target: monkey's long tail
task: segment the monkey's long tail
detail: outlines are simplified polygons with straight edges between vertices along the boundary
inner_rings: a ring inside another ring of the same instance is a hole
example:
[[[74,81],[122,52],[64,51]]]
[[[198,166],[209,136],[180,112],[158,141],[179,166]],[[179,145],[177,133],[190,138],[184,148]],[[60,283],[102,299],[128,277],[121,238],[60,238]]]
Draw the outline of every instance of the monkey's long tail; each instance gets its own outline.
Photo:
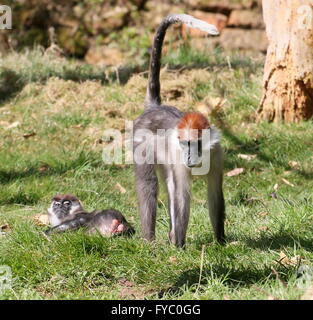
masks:
[[[163,42],[167,28],[171,25],[177,23],[183,23],[190,27],[198,29],[212,35],[218,35],[219,33],[217,29],[214,25],[210,24],[186,14],[174,14],[168,16],[162,21],[157,30],[154,39],[154,41],[150,59],[149,75],[149,79],[145,103],[146,108],[155,106],[161,104],[160,89],[160,80],[159,80],[161,60],[162,48]]]

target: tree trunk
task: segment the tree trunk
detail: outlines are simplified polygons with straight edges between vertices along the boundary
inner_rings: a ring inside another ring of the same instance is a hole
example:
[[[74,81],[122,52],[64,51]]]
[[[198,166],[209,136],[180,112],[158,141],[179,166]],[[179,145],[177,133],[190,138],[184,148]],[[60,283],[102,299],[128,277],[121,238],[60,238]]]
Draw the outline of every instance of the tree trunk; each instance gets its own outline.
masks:
[[[313,116],[313,19],[312,0],[263,0],[263,12],[269,44],[265,65],[263,85],[264,90],[262,99],[258,113],[258,120],[264,120],[278,122],[282,121],[289,122],[298,122],[302,120],[308,119]]]

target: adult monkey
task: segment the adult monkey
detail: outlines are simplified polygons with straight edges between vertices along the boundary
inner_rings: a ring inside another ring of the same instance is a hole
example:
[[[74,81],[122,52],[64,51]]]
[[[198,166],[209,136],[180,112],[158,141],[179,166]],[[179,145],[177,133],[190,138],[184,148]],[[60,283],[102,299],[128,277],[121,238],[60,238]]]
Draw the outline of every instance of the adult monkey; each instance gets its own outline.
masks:
[[[145,111],[134,121],[134,137],[133,141],[136,183],[141,221],[142,233],[144,238],[151,241],[155,238],[155,232],[158,184],[156,169],[160,169],[167,186],[170,217],[170,230],[169,237],[172,243],[179,247],[184,247],[190,211],[190,185],[192,168],[208,163],[210,167],[206,174],[208,189],[209,213],[215,236],[218,242],[223,243],[225,239],[224,230],[225,208],[222,188],[223,172],[223,157],[220,145],[218,132],[213,128],[202,114],[197,112],[183,113],[174,107],[161,105],[159,73],[160,69],[162,45],[167,28],[171,25],[177,23],[184,23],[188,26],[199,29],[213,35],[219,34],[216,27],[186,14],[174,14],[166,17],[159,26],[155,36],[151,55],[148,87],[145,102]],[[154,147],[155,143],[161,145],[162,136],[159,131],[170,131],[166,143],[155,152]],[[143,144],[145,146],[144,150],[145,162],[137,155]],[[178,155],[183,160],[180,164],[172,160]],[[209,139],[204,140],[203,132],[209,133]],[[150,136],[145,132],[151,132]],[[151,161],[146,161],[150,157]]]

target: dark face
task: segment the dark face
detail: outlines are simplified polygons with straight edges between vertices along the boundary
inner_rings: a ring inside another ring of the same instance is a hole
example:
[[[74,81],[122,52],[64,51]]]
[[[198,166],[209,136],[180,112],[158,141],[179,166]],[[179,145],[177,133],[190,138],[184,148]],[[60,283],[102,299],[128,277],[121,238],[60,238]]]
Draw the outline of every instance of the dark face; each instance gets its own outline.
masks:
[[[196,140],[180,140],[180,147],[182,148],[183,152],[183,156],[184,164],[188,167],[190,168],[201,165],[202,159],[202,142],[201,138]]]
[[[50,209],[59,219],[63,219],[67,216],[71,214],[79,209],[83,209],[79,201],[76,197],[68,195],[64,195],[66,196],[55,196],[52,201]]]

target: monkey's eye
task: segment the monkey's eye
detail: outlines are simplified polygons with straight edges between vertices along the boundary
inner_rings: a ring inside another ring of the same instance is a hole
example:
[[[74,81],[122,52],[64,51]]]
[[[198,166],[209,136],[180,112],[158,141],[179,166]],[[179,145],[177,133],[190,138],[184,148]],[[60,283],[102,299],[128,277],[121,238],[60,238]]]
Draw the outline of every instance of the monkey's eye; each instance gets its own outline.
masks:
[[[60,206],[62,204],[60,202],[54,201],[54,205],[56,206]]]
[[[65,201],[64,200],[63,205],[67,206],[71,205],[71,202],[69,201]]]

